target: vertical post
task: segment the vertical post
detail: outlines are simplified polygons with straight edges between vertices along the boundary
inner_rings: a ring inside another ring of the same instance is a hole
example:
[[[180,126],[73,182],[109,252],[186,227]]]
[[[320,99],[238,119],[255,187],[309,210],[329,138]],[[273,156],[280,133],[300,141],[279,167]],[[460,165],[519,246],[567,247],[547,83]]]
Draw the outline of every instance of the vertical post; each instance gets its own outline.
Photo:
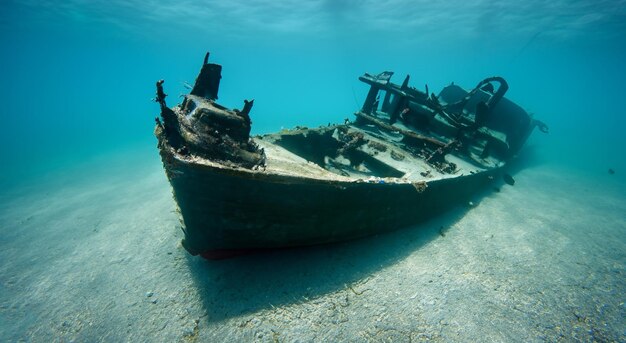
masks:
[[[190,94],[203,97],[212,100],[218,99],[218,94],[221,77],[222,66],[217,64],[208,63],[209,52],[205,56],[203,65],[193,88],[190,93]]]
[[[365,100],[361,111],[366,114],[370,114],[372,110],[378,94],[380,88],[373,85],[372,85]]]
[[[383,100],[382,107],[381,105],[381,110],[384,112],[389,113],[389,107],[391,103],[390,102],[392,101],[390,101],[392,93],[389,91],[387,91]]]

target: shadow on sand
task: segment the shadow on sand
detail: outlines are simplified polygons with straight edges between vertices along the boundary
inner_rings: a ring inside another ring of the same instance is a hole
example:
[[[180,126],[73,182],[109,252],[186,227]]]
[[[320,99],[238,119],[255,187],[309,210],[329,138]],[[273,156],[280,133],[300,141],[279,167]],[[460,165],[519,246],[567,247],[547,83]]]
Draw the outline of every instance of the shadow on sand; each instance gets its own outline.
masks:
[[[347,289],[349,285],[362,281],[377,271],[402,261],[414,252],[436,239],[446,239],[445,231],[463,218],[471,208],[465,204],[453,208],[439,217],[418,225],[404,229],[348,242],[319,246],[274,251],[244,256],[218,261],[210,261],[188,255],[187,262],[206,311],[208,321],[217,322],[274,307],[304,302],[334,292]],[[504,171],[513,174],[518,172],[522,167],[535,166],[541,164],[532,150],[518,157],[513,165]],[[493,183],[493,187],[471,198],[475,204],[487,197],[497,197],[496,188],[505,187],[502,182],[498,181]]]
[[[215,322],[273,307],[306,301],[336,291],[345,289],[350,285],[366,278],[377,271],[402,260],[421,247],[436,239],[445,239],[445,230],[451,227],[467,213],[468,207],[457,207],[443,216],[420,225],[393,232],[365,238],[355,241],[319,246],[281,250],[238,257],[228,260],[208,261],[198,257],[188,256],[187,262],[203,302],[208,321]]]

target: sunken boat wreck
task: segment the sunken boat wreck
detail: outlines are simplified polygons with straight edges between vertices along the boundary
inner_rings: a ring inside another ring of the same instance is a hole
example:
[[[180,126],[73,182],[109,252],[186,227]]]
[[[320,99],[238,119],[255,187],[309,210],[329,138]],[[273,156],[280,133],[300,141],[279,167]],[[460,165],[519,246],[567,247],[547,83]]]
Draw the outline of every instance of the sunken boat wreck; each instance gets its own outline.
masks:
[[[184,235],[182,245],[189,253],[207,258],[221,258],[257,250],[314,245],[347,240],[405,227],[433,217],[459,203],[468,201],[471,195],[489,186],[521,148],[535,127],[547,132],[547,127],[504,96],[509,86],[502,77],[489,77],[469,91],[451,83],[437,95],[410,87],[408,75],[400,85],[391,82],[392,71],[375,75],[365,74],[358,79],[371,87],[354,121],[317,128],[299,128],[251,137],[250,112],[254,102],[245,100],[242,110],[227,108],[217,103],[222,66],[208,62],[208,52],[195,84],[179,105],[169,108],[166,103],[162,80],[158,81],[156,100],[160,105],[160,118],[156,118],[155,132],[161,157],[181,218]]]

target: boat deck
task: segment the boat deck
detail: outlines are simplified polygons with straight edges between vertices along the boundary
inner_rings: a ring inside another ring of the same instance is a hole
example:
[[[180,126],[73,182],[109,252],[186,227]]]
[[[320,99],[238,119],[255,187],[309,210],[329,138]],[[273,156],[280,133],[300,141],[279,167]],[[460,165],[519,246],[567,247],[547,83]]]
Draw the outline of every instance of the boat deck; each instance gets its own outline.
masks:
[[[456,170],[451,173],[441,172],[427,163],[424,159],[417,157],[399,146],[390,143],[362,130],[350,128],[352,132],[362,133],[364,139],[369,144],[363,144],[355,149],[364,155],[369,157],[369,164],[376,163],[394,171],[385,174],[396,174],[392,176],[381,174],[377,175],[363,166],[350,166],[350,160],[339,155],[335,157],[325,156],[324,161],[325,168],[291,151],[277,143],[278,135],[272,135],[256,137],[255,143],[265,150],[267,158],[265,162],[265,169],[258,171],[262,173],[285,175],[315,179],[331,180],[347,182],[370,182],[407,183],[426,182],[480,172],[485,169],[450,153],[445,155],[445,161],[456,164]],[[290,135],[306,134],[303,130],[294,130],[287,133],[282,133],[281,136]]]

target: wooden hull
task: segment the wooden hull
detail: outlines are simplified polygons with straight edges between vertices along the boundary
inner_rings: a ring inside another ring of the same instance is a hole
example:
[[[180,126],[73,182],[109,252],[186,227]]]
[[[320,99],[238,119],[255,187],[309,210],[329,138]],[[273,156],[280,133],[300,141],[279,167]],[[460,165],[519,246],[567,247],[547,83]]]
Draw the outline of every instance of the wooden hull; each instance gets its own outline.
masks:
[[[348,240],[401,228],[429,219],[460,203],[468,201],[469,197],[490,183],[498,169],[428,182],[426,189],[420,190],[410,184],[329,181],[268,174],[247,170],[238,170],[192,163],[176,157],[171,150],[162,149],[161,153],[184,223],[185,238],[182,245],[193,255],[201,254],[206,257],[219,256],[224,252],[246,250],[268,249],[321,244]]]
[[[469,92],[453,84],[444,88],[438,96],[408,86],[409,77],[400,85],[389,82],[393,73],[388,71],[375,75],[365,74],[359,79],[371,87],[355,122],[309,129],[302,127],[250,138],[251,120],[249,114],[254,102],[245,100],[242,110],[229,109],[215,102],[221,77],[221,65],[208,63],[208,52],[193,88],[178,106],[168,108],[162,80],[156,82],[157,94],[155,99],[161,106],[161,117],[157,118],[155,130],[163,163],[182,218],[185,235],[183,246],[193,255],[219,257],[244,251],[314,245],[348,240],[401,228],[427,220],[460,203],[467,202],[472,195],[484,188],[519,150],[535,126],[547,132],[547,126],[536,120],[520,107],[503,97],[509,86],[502,77],[487,77]]]

